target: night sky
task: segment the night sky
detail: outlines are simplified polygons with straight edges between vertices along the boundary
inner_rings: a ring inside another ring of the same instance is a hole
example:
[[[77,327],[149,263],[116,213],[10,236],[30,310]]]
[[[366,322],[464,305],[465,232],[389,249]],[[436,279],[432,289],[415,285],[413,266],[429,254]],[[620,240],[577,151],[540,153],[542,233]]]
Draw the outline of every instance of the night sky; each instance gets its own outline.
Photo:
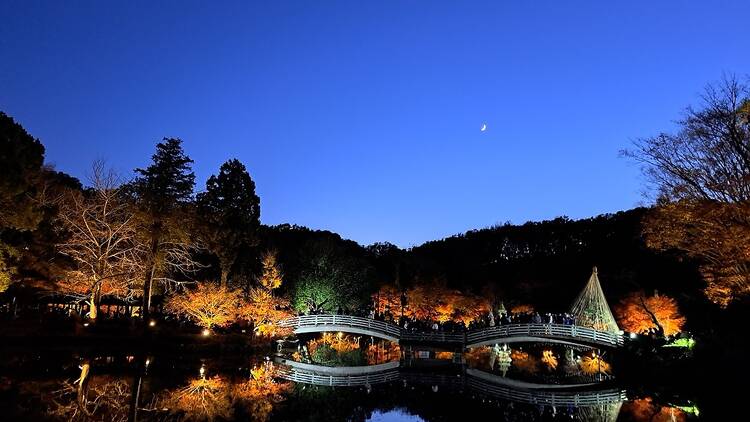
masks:
[[[509,2],[365,1],[170,2],[56,1],[2,0],[0,10],[0,107],[46,145],[48,163],[83,179],[93,160],[102,158],[129,178],[133,168],[147,165],[156,142],[165,136],[182,138],[195,164],[199,190],[224,160],[235,157],[247,164],[261,198],[261,219],[264,224],[293,223],[333,231],[364,244],[386,240],[405,247],[444,236],[507,221],[518,223],[564,215],[579,218],[631,208],[642,202],[643,179],[635,165],[617,154],[634,139],[672,129],[684,106],[697,102],[702,87],[727,73],[750,74],[750,1]]]

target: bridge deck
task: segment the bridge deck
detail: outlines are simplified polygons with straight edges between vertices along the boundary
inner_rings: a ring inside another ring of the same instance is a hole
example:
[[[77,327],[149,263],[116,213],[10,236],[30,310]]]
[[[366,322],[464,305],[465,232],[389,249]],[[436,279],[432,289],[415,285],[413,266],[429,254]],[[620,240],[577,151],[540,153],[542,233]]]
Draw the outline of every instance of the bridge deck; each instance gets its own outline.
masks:
[[[339,331],[375,336],[398,342],[423,342],[460,344],[467,348],[498,343],[527,342],[546,342],[573,345],[620,347],[624,344],[624,337],[620,334],[596,330],[592,328],[573,325],[553,324],[512,324],[489,327],[457,334],[438,332],[415,332],[404,330],[393,324],[362,317],[343,315],[309,315],[295,317],[282,321],[281,325],[293,328],[295,333],[305,333]]]

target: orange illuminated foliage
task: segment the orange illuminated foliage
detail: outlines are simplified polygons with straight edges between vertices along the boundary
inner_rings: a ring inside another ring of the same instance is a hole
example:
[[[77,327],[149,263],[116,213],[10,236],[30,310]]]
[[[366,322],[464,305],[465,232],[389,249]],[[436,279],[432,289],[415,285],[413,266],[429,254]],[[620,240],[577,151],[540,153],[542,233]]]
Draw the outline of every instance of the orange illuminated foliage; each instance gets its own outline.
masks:
[[[610,364],[603,360],[601,356],[597,354],[593,354],[592,356],[582,356],[580,363],[580,367],[582,372],[589,375],[600,374],[611,374],[611,369]]]
[[[269,362],[255,367],[251,371],[251,377],[246,381],[235,385],[232,391],[232,397],[237,404],[247,409],[252,421],[263,422],[270,420],[270,415],[275,405],[281,402],[285,399],[285,394],[291,391],[293,386],[291,382],[280,382],[276,380],[275,373],[275,368],[273,364]]]
[[[731,203],[723,203],[711,201],[682,201],[662,205],[654,210],[645,221],[644,232],[648,246],[658,250],[679,250],[700,262],[700,271],[706,283],[704,292],[709,300],[724,307],[737,298],[750,294],[750,206],[747,202]]]
[[[633,421],[654,422],[683,422],[687,420],[687,416],[685,412],[678,408],[667,406],[660,406],[654,402],[651,397],[639,398],[641,399],[630,400],[624,403],[622,407],[622,415],[628,414]]]
[[[263,270],[260,279],[260,284],[269,291],[272,291],[280,287],[283,281],[282,274],[277,261],[277,251],[266,251],[262,257],[262,262]]]
[[[359,348],[359,342],[349,335],[342,334],[342,335],[331,333],[323,333],[320,338],[309,341],[307,346],[310,355],[314,355],[317,348],[323,345],[328,345],[337,352],[344,353],[352,351]]]
[[[663,332],[663,336],[671,336],[681,332],[686,320],[679,312],[676,300],[667,296],[656,294],[647,298],[641,291],[626,296],[614,309],[617,316],[619,325],[626,331],[643,334]]]
[[[467,363],[470,367],[477,368],[485,368],[489,367],[490,358],[491,352],[491,348],[488,346],[482,346],[469,349],[465,352],[464,357]]]
[[[172,414],[178,416],[180,420],[201,420],[230,419],[233,414],[232,402],[228,383],[222,378],[218,376],[212,377],[202,377],[191,380],[186,386],[165,392],[160,402],[160,407],[166,409]]]
[[[513,314],[519,314],[532,313],[536,310],[535,309],[532,305],[526,304],[521,304],[510,307],[510,312]]]
[[[365,351],[365,360],[370,365],[396,361],[400,360],[401,354],[399,344],[392,342],[386,342],[382,345],[374,344],[370,344]]]
[[[247,300],[241,301],[238,310],[238,316],[253,323],[255,332],[259,335],[264,336],[286,335],[289,331],[278,326],[279,322],[284,319],[292,316],[288,300],[273,296],[270,290],[262,287],[251,289]]]
[[[530,374],[534,374],[539,372],[540,366],[540,361],[535,357],[526,352],[518,350],[513,350],[511,353],[512,365],[516,370]]]
[[[466,294],[439,286],[418,285],[405,291],[407,303],[403,310],[405,317],[419,320],[445,322],[451,321],[462,323],[468,326],[473,321],[484,317],[489,312],[489,305],[485,299],[478,296]],[[372,296],[376,312],[381,313],[389,311],[394,316],[400,316],[401,308],[401,291],[392,286],[385,286]]]
[[[558,365],[558,359],[551,350],[544,350],[541,361],[545,364],[547,369],[550,371],[552,371],[556,369]]]
[[[199,283],[196,288],[174,295],[168,299],[165,308],[168,313],[187,316],[201,326],[209,329],[215,326],[226,326],[234,322],[241,297],[240,292],[231,290],[213,283]]]

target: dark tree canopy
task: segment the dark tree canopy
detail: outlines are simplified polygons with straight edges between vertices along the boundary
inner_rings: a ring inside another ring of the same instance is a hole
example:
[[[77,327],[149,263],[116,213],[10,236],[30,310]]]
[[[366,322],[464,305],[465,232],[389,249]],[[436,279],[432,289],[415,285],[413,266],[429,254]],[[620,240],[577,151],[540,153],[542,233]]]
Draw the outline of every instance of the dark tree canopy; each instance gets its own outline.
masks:
[[[260,223],[260,200],[255,191],[255,184],[243,164],[235,158],[224,163],[221,167],[218,175],[213,175],[207,180],[205,192],[199,193],[197,197],[199,215],[202,220],[203,232],[208,249],[218,257],[221,269],[221,285],[226,285],[229,274],[241,251],[246,248],[256,246],[258,242],[257,236]]]
[[[195,176],[192,170],[193,160],[186,155],[182,147],[182,140],[174,138],[164,138],[163,142],[157,144],[157,151],[152,157],[152,164],[144,169],[139,168],[134,171],[139,175],[133,183],[138,196],[139,203],[150,214],[154,216],[167,215],[178,206],[189,202],[192,198],[195,181]]]

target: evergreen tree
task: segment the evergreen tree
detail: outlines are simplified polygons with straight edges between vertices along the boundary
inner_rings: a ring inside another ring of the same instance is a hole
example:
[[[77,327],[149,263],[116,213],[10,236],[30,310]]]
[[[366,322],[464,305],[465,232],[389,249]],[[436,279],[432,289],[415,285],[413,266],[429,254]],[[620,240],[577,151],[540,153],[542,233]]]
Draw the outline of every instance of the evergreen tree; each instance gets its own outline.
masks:
[[[255,192],[255,184],[243,164],[235,158],[224,163],[221,167],[218,175],[213,175],[207,180],[206,191],[198,194],[197,202],[203,224],[204,239],[209,250],[218,257],[221,273],[221,286],[227,286],[229,275],[243,248],[251,248],[257,245],[257,234],[260,223],[260,201]]]
[[[133,183],[133,190],[139,213],[139,218],[143,239],[147,249],[144,276],[142,317],[146,320],[149,312],[153,282],[156,278],[167,280],[166,273],[170,271],[184,272],[191,269],[195,264],[189,251],[191,244],[187,214],[189,205],[192,199],[195,177],[191,166],[193,162],[184,152],[181,139],[164,138],[163,142],[157,144],[157,151],[152,157],[152,164],[144,169],[136,169],[137,177]]]

